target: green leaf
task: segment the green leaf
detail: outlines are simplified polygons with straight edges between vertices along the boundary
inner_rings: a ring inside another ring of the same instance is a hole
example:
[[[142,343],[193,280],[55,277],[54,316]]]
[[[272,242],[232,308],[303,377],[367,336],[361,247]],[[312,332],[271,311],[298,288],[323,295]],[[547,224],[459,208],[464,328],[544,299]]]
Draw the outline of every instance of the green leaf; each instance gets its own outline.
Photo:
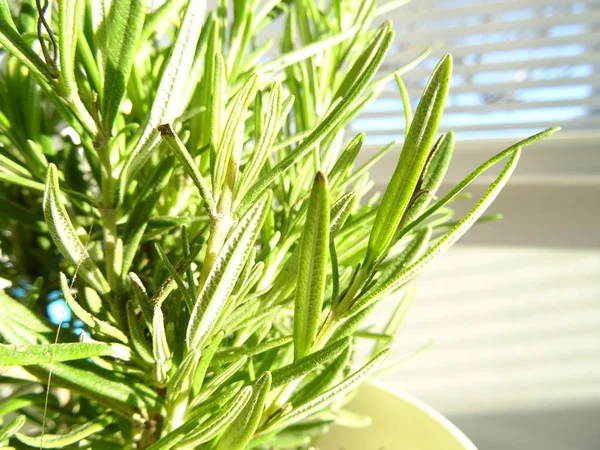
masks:
[[[214,392],[225,383],[243,367],[245,366],[248,360],[248,357],[244,355],[224,368],[219,370],[214,377],[206,385],[196,398],[194,398],[191,404],[191,408],[200,404],[208,400]]]
[[[353,209],[356,203],[356,192],[352,191],[345,194],[341,197],[332,205],[330,215],[330,236],[335,237],[339,232],[352,212]]]
[[[224,336],[225,332],[221,331],[216,333],[210,343],[203,349],[194,377],[192,389],[192,395],[194,396],[198,394],[202,388],[208,368]]]
[[[49,68],[45,63],[26,42],[19,33],[12,23],[8,21],[6,14],[0,14],[0,45],[27,67],[37,79],[45,83],[51,83],[52,79],[52,75]]]
[[[383,266],[377,283],[381,284],[386,282],[391,278],[395,276],[405,268],[412,264],[425,253],[427,249],[432,236],[432,228],[428,226],[416,232],[413,238],[398,255],[390,257],[389,263],[386,261]]]
[[[51,365],[46,364],[38,366],[27,366],[26,370],[35,376],[43,383],[47,383],[49,371],[52,371],[52,384],[56,386],[65,387],[81,394],[90,399],[95,400],[104,406],[109,408],[130,419],[136,408],[144,408],[157,411],[162,405],[162,399],[150,388],[142,384],[131,382],[116,374],[100,368],[89,362],[84,360],[65,363],[55,363]]]
[[[430,207],[414,221],[403,228],[399,234],[398,239],[400,239],[428,219],[452,200],[456,198],[460,193],[478,177],[496,164],[509,156],[512,156],[516,150],[532,144],[551,135],[560,130],[560,127],[552,127],[518,142],[512,145],[503,151],[492,157],[477,168],[453,188],[445,196]]]
[[[402,101],[405,118],[405,133],[409,132],[413,114],[411,106],[410,101],[406,87],[400,75],[395,74],[395,78],[398,86]]]
[[[10,345],[0,344],[0,366],[9,366],[16,365],[21,366],[84,359],[96,356],[116,356],[120,354],[120,351],[110,344],[100,343],[62,343],[60,344],[32,345]]]
[[[48,342],[48,337],[53,330],[47,324],[43,322],[31,311],[18,301],[1,292],[0,293],[0,311],[10,311],[12,314],[0,314],[0,334],[5,342],[12,344],[29,344],[44,343]]]
[[[0,181],[2,181],[39,192],[44,192],[46,188],[45,184],[17,175],[1,172],[0,173]],[[96,202],[88,196],[78,192],[73,191],[65,188],[64,193],[69,195],[71,199],[86,203],[95,207]]]
[[[94,332],[100,333],[114,338],[125,344],[128,342],[127,336],[117,328],[110,324],[110,323],[97,318],[80,306],[71,293],[66,276],[61,272],[59,275],[59,280],[62,293],[67,304],[73,313]]]
[[[95,290],[102,294],[109,292],[110,288],[105,278],[90,257],[87,251],[79,239],[67,213],[60,196],[58,181],[58,174],[56,166],[50,164],[48,172],[43,204],[45,218],[52,238],[61,253],[73,266],[77,267],[80,274]]]
[[[214,60],[214,70],[212,84],[213,88],[210,121],[210,140],[211,152],[216,153],[223,134],[223,128],[225,121],[225,109],[227,98],[227,94],[226,90],[227,84],[225,63],[221,54],[217,53]],[[213,189],[217,192],[215,188],[213,183]]]
[[[269,149],[271,149],[283,121],[281,115],[282,106],[281,102],[282,90],[280,83],[274,83],[272,87],[268,105],[265,113],[264,122],[258,141],[253,151],[250,159],[244,168],[238,188],[238,195],[243,197],[261,171],[267,159]],[[263,111],[259,111],[254,114],[262,118]]]
[[[381,64],[386,53],[392,41],[394,35],[390,23],[386,22],[380,29],[374,39],[375,44],[367,49],[371,54],[366,67],[362,76],[356,79],[347,94],[319,124],[309,136],[290,154],[280,162],[263,177],[254,184],[236,210],[235,214],[238,218],[247,210],[275,179],[312,150],[339,124],[354,107],[355,102],[361,94]]]
[[[129,271],[139,247],[150,218],[155,207],[164,190],[168,183],[173,172],[174,162],[173,158],[169,157],[162,162],[145,184],[137,195],[123,234],[123,240],[124,244],[122,273],[125,274]]]
[[[326,346],[322,349],[304,357],[292,363],[278,369],[272,372],[273,381],[271,389],[276,389],[304,376],[309,373],[314,371],[320,366],[327,363],[332,359],[338,356],[344,349],[348,347],[351,341],[350,338],[346,337]]]
[[[449,166],[454,150],[455,139],[454,134],[451,130],[448,134],[444,135],[431,158],[421,179],[419,189],[425,192],[425,195],[420,195],[414,201],[413,205],[407,213],[404,222],[409,223],[416,219],[427,206],[441,184]]]
[[[177,443],[180,448],[187,447],[194,447],[213,438],[221,431],[233,421],[246,405],[252,394],[252,388],[248,386],[243,389],[227,404],[219,411],[212,414],[210,418],[204,422],[198,424],[199,417],[193,417],[187,420],[185,424],[174,430],[147,448],[147,450],[165,450],[172,449]]]
[[[311,352],[320,321],[325,292],[329,243],[330,203],[327,181],[323,173],[317,172],[311,193],[303,234],[299,243],[300,248],[295,301],[294,324],[294,352],[296,361]]]
[[[106,22],[108,40],[105,55],[105,73],[102,104],[103,115],[102,117],[104,129],[108,136],[112,134],[113,125],[126,90],[127,84],[135,58],[135,53],[137,49],[147,7],[146,0],[120,0],[113,1]]]
[[[59,91],[62,95],[70,107],[76,118],[83,126],[90,135],[95,136],[99,133],[96,123],[83,103],[79,95],[77,82],[75,74],[75,59],[77,44],[77,39],[80,34],[83,12],[84,2],[76,0],[58,0],[58,41],[60,70],[58,74],[60,85]]]
[[[415,276],[429,263],[456,242],[473,224],[485,211],[505,185],[513,171],[520,155],[520,148],[518,148],[510,154],[510,158],[501,172],[486,191],[477,204],[449,231],[430,248],[422,257],[388,281],[383,284],[372,289],[356,302],[348,312],[349,317],[353,315],[373,302],[383,295],[398,288]]]
[[[21,225],[30,228],[38,233],[46,233],[46,228],[40,217],[30,210],[16,203],[1,195],[0,196],[0,214],[15,221]]]
[[[152,338],[152,350],[155,362],[155,377],[157,381],[161,382],[166,380],[168,371],[171,364],[171,353],[168,346],[165,329],[163,314],[160,305],[156,305],[154,308]]]
[[[12,437],[22,428],[26,421],[26,415],[19,415],[6,425],[0,428],[0,443],[9,439]]]
[[[158,126],[165,123],[172,123],[181,113],[186,106],[181,100],[188,81],[188,77],[193,61],[201,29],[200,25],[205,3],[201,0],[187,0],[180,26],[169,56],[165,69],[162,74],[147,121],[142,127],[137,140],[121,172],[119,180],[119,198],[122,199],[129,182],[129,178],[134,175],[150,156],[152,150],[158,141]]]
[[[77,91],[75,76],[75,56],[78,32],[80,24],[82,2],[77,2],[77,0],[58,0],[58,25],[60,73],[60,79],[69,96],[73,92]]]
[[[173,397],[170,403],[176,404],[177,401],[188,396],[194,380],[194,378],[200,358],[200,353],[198,350],[194,350],[188,354],[180,365],[169,383],[169,391],[173,393]]]
[[[275,58],[262,66],[262,72],[265,73],[279,71],[291,65],[309,58],[337,45],[354,36],[358,29],[357,27],[353,27],[341,33],[314,43],[302,46],[300,49],[285,53],[279,57]]]
[[[315,398],[293,408],[290,412],[285,414],[275,421],[267,426],[266,431],[270,431],[287,427],[315,413],[324,409],[333,403],[342,398],[357,387],[382,364],[389,354],[391,350],[387,349],[378,355],[371,361],[340,383],[324,392]]]
[[[268,394],[271,388],[271,373],[265,372],[255,383],[253,387],[253,394],[244,408],[224,432],[218,443],[216,450],[244,450],[252,438],[258,426],[264,410]]]
[[[147,340],[145,337],[143,328],[135,312],[135,307],[133,301],[128,301],[126,305],[126,311],[129,334],[132,346],[143,361],[149,364],[154,364],[154,357]]]
[[[447,54],[439,63],[426,86],[405,141],[397,167],[383,196],[371,233],[364,265],[369,268],[381,258],[387,251],[398,226],[408,207],[431,151],[432,145],[436,134],[448,91],[449,83],[452,67],[452,58]]]
[[[359,133],[353,138],[344,150],[329,173],[328,176],[331,186],[336,186],[345,180],[345,176],[350,169],[364,142],[365,134],[363,133]]]
[[[251,99],[254,95],[258,77],[254,74],[249,78],[235,98],[234,102],[229,113],[229,118],[225,126],[217,149],[216,158],[213,170],[213,192],[218,195],[221,191],[230,167],[231,161],[236,165],[236,174],[239,163],[244,140],[244,131],[245,119],[244,115]]]
[[[103,429],[114,421],[113,417],[106,415],[102,415],[81,425],[77,425],[72,427],[66,432],[62,434],[45,434],[36,437],[32,437],[19,433],[16,436],[21,442],[32,447],[43,448],[62,448],[79,442]]]
[[[188,349],[201,349],[203,344],[209,339],[214,331],[214,327],[221,317],[227,301],[231,295],[236,280],[243,268],[255,242],[271,202],[271,194],[264,196],[239,222],[223,246],[198,298],[191,315],[187,331],[186,338]]]
[[[152,330],[153,312],[153,308],[145,287],[142,282],[136,274],[130,271],[129,276],[130,284],[131,284],[138,307],[139,306],[146,325],[151,332]]]
[[[194,301],[191,297],[189,293],[183,280],[170,261],[162,248],[158,242],[155,242],[155,248],[158,254],[160,259],[163,263],[167,269],[170,275],[175,281],[179,289],[179,291],[184,299],[190,311],[193,309]]]
[[[374,165],[394,147],[397,143],[395,140],[386,145],[372,157],[364,164],[344,180],[344,183],[348,185],[359,180],[364,176],[367,175],[368,171]]]
[[[169,148],[180,162],[198,189],[209,213],[214,212],[214,204],[210,188],[204,179],[193,159],[182,142],[169,124],[161,124],[158,128],[163,139]]]
[[[314,398],[326,390],[342,377],[343,372],[348,368],[352,352],[352,347],[348,345],[342,352],[332,363],[327,366],[309,382],[294,393],[289,401],[293,404],[302,404]],[[336,341],[334,342],[341,342],[343,338]]]
[[[220,364],[236,360],[240,355],[253,356],[266,352],[266,351],[285,346],[289,344],[293,341],[293,337],[281,337],[265,342],[263,342],[255,346],[248,348],[242,347],[238,348],[221,350],[216,353],[213,358],[213,362],[216,364]]]

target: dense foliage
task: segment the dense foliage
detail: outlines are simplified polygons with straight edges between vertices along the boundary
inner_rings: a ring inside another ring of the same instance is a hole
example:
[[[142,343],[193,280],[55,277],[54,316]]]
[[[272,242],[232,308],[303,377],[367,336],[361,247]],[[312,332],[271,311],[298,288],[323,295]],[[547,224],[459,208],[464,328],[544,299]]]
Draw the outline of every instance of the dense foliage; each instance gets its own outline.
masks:
[[[169,0],[152,9],[144,0],[0,1],[1,74],[0,79],[0,276],[8,283],[0,299],[0,445],[24,448],[276,449],[309,447],[341,415],[349,394],[381,365],[410,300],[404,287],[421,269],[455,242],[481,216],[512,173],[523,146],[553,132],[554,128],[514,145],[486,162],[442,198],[434,197],[453,154],[453,133],[436,136],[452,69],[452,58],[447,54],[436,67],[413,114],[401,76],[427,54],[390,74],[376,75],[395,35],[383,16],[403,1],[379,5],[373,0],[220,1],[216,10],[205,12],[202,0]],[[345,131],[352,119],[395,80],[402,97],[407,131],[401,149],[392,142],[361,167],[354,163],[366,136]],[[454,220],[449,205],[475,178],[497,163],[503,167],[483,196],[462,219]],[[368,168],[387,151],[399,151],[398,165],[383,196],[369,196]],[[395,313],[377,329],[362,329],[361,324],[379,301],[396,301]],[[374,351],[368,361],[353,361],[356,338],[374,339]],[[47,313],[47,303],[60,297],[66,304],[57,318]]]

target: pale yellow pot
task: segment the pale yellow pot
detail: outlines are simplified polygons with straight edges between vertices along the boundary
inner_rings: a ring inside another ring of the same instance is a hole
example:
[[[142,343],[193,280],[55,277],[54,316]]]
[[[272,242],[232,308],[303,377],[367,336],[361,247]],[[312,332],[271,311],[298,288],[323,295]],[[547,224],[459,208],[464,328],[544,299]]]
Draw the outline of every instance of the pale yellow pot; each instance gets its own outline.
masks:
[[[319,450],[476,450],[476,448],[460,430],[440,414],[419,400],[407,394],[395,391],[376,383],[366,383],[360,389],[358,394],[346,408],[352,411],[372,417],[372,424],[368,427],[356,429],[339,427],[334,427],[318,444]]]

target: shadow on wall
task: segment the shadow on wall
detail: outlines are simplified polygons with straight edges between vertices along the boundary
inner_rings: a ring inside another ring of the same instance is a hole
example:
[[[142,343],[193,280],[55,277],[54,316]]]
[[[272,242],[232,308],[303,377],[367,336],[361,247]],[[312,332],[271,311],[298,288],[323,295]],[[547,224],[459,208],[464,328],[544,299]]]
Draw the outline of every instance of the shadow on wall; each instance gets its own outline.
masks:
[[[600,416],[600,406],[588,407],[565,408],[542,411],[522,411],[507,413],[494,413],[450,416],[449,419],[463,431],[480,450],[598,450],[600,446],[600,430],[598,423]]]

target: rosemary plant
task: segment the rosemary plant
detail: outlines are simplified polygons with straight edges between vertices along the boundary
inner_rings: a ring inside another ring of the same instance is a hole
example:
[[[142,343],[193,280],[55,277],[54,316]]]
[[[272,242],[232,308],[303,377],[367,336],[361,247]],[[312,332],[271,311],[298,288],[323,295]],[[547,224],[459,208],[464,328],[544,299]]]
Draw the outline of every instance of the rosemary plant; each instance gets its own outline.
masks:
[[[428,54],[391,73],[377,74],[395,34],[383,15],[404,1],[376,5],[376,0],[219,1],[217,10],[206,11],[202,0],[168,0],[151,9],[145,0],[0,0],[0,41],[2,56],[0,91],[1,276],[8,284],[0,296],[0,446],[15,448],[175,449],[194,448],[218,450],[309,448],[336,420],[354,389],[382,366],[409,301],[405,287],[427,264],[446,250],[474,224],[501,190],[518,161],[522,147],[555,131],[550,129],[514,145],[484,163],[440,199],[434,197],[454,151],[454,134],[436,136],[452,69],[452,58],[447,54],[436,67],[413,114],[401,76]],[[354,167],[365,134],[349,135],[346,125],[396,78],[406,116],[406,134],[401,149],[392,142],[364,166]],[[454,221],[449,204],[474,180],[496,164],[502,169],[466,216]],[[399,152],[398,164],[383,197],[370,196],[369,166],[387,151]],[[385,298],[397,303],[396,312],[377,330],[360,328],[365,317]],[[354,360],[356,338],[376,339],[375,351],[367,361]],[[66,302],[58,321],[47,314],[47,302],[60,297]],[[275,40],[266,38],[273,29],[283,29]]]

